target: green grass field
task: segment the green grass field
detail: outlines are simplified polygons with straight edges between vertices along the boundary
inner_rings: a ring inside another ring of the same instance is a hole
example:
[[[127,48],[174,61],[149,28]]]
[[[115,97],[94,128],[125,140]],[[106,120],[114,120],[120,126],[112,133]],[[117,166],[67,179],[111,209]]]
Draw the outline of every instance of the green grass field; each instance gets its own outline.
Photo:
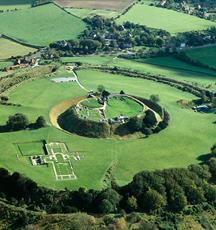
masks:
[[[12,62],[8,61],[0,61],[0,70],[5,68],[6,67],[10,67],[8,66],[12,65]],[[1,76],[1,75],[0,74],[0,76]]]
[[[126,97],[122,97],[124,98],[117,98],[119,99],[113,98],[109,99],[106,109],[105,113],[107,118],[113,118],[117,117],[121,115],[131,117],[135,116],[143,112],[143,106],[131,99]]]
[[[193,49],[186,51],[187,56],[194,60],[202,63],[209,66],[209,67],[213,67],[216,68],[216,45],[215,47],[201,48],[197,49]]]
[[[1,49],[0,55],[0,59],[7,59],[11,57],[12,56],[23,56],[32,52],[36,51],[36,49],[21,45],[21,44],[8,40],[9,39],[0,38],[0,51]]]
[[[104,65],[104,64],[112,66],[116,66],[134,70],[141,72],[146,72],[154,74],[159,74],[171,78],[195,84],[197,84],[202,87],[210,87],[210,89],[216,91],[216,87],[215,83],[216,79],[216,71],[211,70],[204,68],[198,67],[181,61],[173,57],[165,57],[153,58],[134,60],[128,60],[120,58],[115,58],[111,56],[99,56],[95,56],[75,57],[66,57],[61,60],[67,63],[68,62],[81,62],[87,64],[100,65]]]
[[[80,19],[67,13],[58,7],[52,4],[47,4],[49,5],[45,5],[29,9],[25,9],[17,11],[1,13],[0,16],[0,33],[4,34],[8,36],[16,39],[24,43],[35,45],[45,46],[52,42],[59,40],[68,39],[73,39],[77,37],[85,28],[85,23]]]
[[[128,21],[139,24],[145,25],[149,27],[161,29],[165,30],[173,34],[174,33],[175,33],[198,30],[203,30],[208,28],[212,26],[216,26],[216,23],[193,16],[175,11],[157,7],[144,5],[145,4],[137,4],[131,8],[128,12],[117,19],[117,23],[121,24],[122,23]]]
[[[15,144],[19,150],[22,156],[27,156],[40,155],[44,154],[43,145],[44,144],[40,141],[36,142],[31,142],[21,143],[17,143]]]
[[[99,9],[80,8],[66,8],[66,10],[72,14],[77,16],[78,17],[82,18],[91,17],[97,15],[108,18],[111,18],[116,16],[120,13],[116,11],[115,11]]]
[[[118,183],[123,184],[129,182],[136,173],[142,170],[149,170],[176,167],[184,167],[190,164],[199,162],[198,157],[209,152],[210,148],[215,141],[216,129],[213,123],[216,119],[214,114],[206,114],[196,113],[191,110],[179,107],[176,101],[180,99],[193,99],[194,96],[163,84],[137,78],[132,78],[89,70],[83,70],[78,72],[79,81],[88,88],[96,90],[99,84],[103,84],[108,91],[115,93],[123,89],[126,93],[147,98],[154,93],[159,94],[161,106],[164,106],[171,116],[171,122],[167,129],[146,139],[129,139],[125,140],[111,139],[94,139],[68,134],[51,126],[37,130],[27,131],[29,130],[9,133],[0,133],[1,152],[0,157],[0,167],[4,167],[12,171],[18,171],[31,178],[41,185],[57,189],[71,188],[75,189],[80,187],[99,188],[103,186],[103,178],[106,171],[115,161],[116,163],[114,174]],[[64,100],[69,98],[87,94],[76,83],[60,84],[56,84],[47,79],[42,78],[24,83],[10,92],[9,95],[11,102],[17,103],[21,103],[22,107],[10,107],[0,106],[0,124],[4,123],[8,116],[17,112],[22,112],[28,116],[30,121],[34,121],[39,115],[43,115],[49,122],[49,112],[53,106]],[[70,150],[76,152],[83,152],[81,161],[72,160],[74,172],[78,179],[72,180],[56,181],[52,167],[33,167],[27,158],[17,158],[18,150],[13,143],[38,141],[44,139],[48,142],[53,142],[57,141],[66,143]]]

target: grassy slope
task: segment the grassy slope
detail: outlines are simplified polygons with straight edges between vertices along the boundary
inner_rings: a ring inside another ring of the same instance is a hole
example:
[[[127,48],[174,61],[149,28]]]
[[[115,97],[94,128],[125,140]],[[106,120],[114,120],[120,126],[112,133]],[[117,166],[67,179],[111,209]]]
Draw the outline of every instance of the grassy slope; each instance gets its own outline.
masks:
[[[154,28],[162,29],[166,30],[171,33],[185,32],[188,31],[197,30],[201,30],[209,28],[211,26],[216,26],[216,23],[209,21],[193,16],[178,12],[161,8],[139,4],[137,4],[131,8],[127,13],[123,15],[118,19],[117,20],[118,23],[122,23],[126,21],[128,21],[148,26]]]
[[[209,47],[207,48],[192,49],[187,51],[186,52],[186,53],[190,58],[200,62],[209,66],[212,67],[216,68],[216,47]]]
[[[0,38],[0,51],[1,49],[0,55],[0,59],[6,59],[11,57],[12,56],[22,56],[27,54],[31,52],[33,52],[37,49],[35,49],[21,45],[15,42],[8,40],[9,39]]]
[[[127,93],[148,98],[153,92],[159,94],[161,99],[161,104],[171,113],[171,124],[167,129],[156,135],[154,135],[147,139],[129,140],[94,139],[86,138],[75,135],[71,135],[51,127],[46,128],[33,131],[24,131],[0,134],[1,151],[0,158],[0,165],[14,171],[19,171],[32,178],[40,184],[55,188],[77,188],[80,186],[98,188],[102,186],[102,178],[107,168],[115,161],[117,165],[114,173],[121,184],[130,181],[134,174],[144,169],[150,169],[187,166],[188,164],[197,162],[197,157],[208,152],[216,134],[215,125],[211,123],[215,120],[215,115],[195,113],[189,110],[180,108],[175,102],[180,99],[190,99],[194,97],[191,95],[165,85],[145,80],[125,77],[85,70],[78,73],[81,82],[88,88],[96,89],[98,85],[102,83],[112,92],[119,92],[122,88]],[[49,112],[52,107],[64,99],[85,94],[75,83],[56,84],[46,79],[42,79],[24,83],[10,93],[11,102],[21,103],[23,106],[19,108],[0,106],[0,122],[4,123],[9,115],[18,112],[22,112],[29,116],[31,121],[34,121],[38,115],[43,115],[48,119]],[[17,151],[16,146],[12,143],[36,140],[45,139],[52,141],[62,141],[66,142],[71,151],[83,151],[83,159],[79,161],[73,161],[73,166],[78,179],[74,181],[56,182],[51,167],[34,167],[34,171],[27,158],[16,158]]]
[[[17,39],[25,43],[36,45],[47,45],[54,41],[66,39],[71,39],[75,38],[85,29],[85,25],[83,21],[74,16],[68,14],[53,4],[48,4],[50,5],[45,5],[34,8],[28,9],[12,12],[8,12],[0,14],[0,33],[4,34]]]
[[[110,56],[102,56],[104,57],[96,56],[87,56],[85,57],[73,57],[63,58],[62,60],[66,62],[74,62],[79,61],[88,64],[106,65],[117,66],[125,68],[134,69],[141,72],[146,72],[163,75],[168,77],[185,81],[190,82],[195,82],[201,86],[205,87],[211,84],[211,89],[216,91],[216,85],[214,84],[216,80],[216,71],[211,71],[205,68],[202,68],[187,64],[174,58],[168,57],[170,58],[164,57],[160,58],[144,59],[136,61],[129,60],[117,58],[114,58]],[[166,67],[171,65],[172,67]]]

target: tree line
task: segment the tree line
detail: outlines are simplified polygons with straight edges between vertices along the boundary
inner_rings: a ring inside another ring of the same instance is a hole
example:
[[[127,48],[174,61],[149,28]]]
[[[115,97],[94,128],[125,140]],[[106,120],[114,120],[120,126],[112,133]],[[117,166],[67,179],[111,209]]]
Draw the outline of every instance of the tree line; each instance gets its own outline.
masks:
[[[0,126],[0,132],[7,132],[23,130],[28,129],[36,129],[41,128],[46,126],[46,122],[44,117],[43,116],[39,116],[34,123],[30,123],[29,120],[26,115],[20,113],[16,113],[16,114],[9,116],[7,121],[5,125]]]

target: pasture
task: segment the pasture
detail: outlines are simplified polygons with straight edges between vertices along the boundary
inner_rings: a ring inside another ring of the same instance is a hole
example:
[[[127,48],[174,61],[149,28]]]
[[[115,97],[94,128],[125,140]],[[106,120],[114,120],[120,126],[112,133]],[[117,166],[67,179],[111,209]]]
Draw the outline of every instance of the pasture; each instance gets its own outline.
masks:
[[[155,7],[142,4],[135,4],[128,12],[116,20],[117,23],[121,24],[127,21],[143,25],[154,28],[161,29],[165,30],[173,34],[183,32],[199,30],[203,30],[208,28],[212,26],[216,26],[216,23],[193,16],[179,12],[162,8]]]
[[[111,0],[102,0],[104,1],[98,0],[81,0],[83,1],[77,0],[72,0],[74,1],[68,0],[55,0],[55,2],[63,7],[68,8],[86,8],[95,9],[112,10],[121,11],[130,6],[134,1],[135,0],[115,0],[117,1]]]
[[[195,61],[199,62],[206,65],[210,67],[212,67],[216,68],[216,46],[212,47],[200,48],[188,50],[186,52],[187,56]]]
[[[0,55],[0,59],[7,59],[11,57],[12,56],[16,57],[17,56],[23,56],[30,53],[31,52],[35,52],[36,50],[36,49],[28,47],[12,41],[7,39],[1,38],[0,39],[0,51],[1,49]]]
[[[76,38],[85,28],[85,23],[80,19],[74,16],[69,14],[53,4],[49,4],[40,6],[33,8],[10,12],[0,13],[0,33],[16,39],[21,42],[25,44],[29,44],[39,46],[45,46],[57,40],[72,39]]]
[[[119,14],[119,12],[111,10],[96,9],[82,8],[66,8],[67,11],[74,15],[76,15],[76,16],[81,18],[92,17],[96,15],[98,15],[104,17],[110,18],[115,17]]]
[[[201,157],[209,152],[210,148],[215,141],[216,130],[214,122],[215,118],[215,114],[206,114],[196,113],[191,110],[180,107],[175,101],[182,99],[189,100],[195,98],[192,95],[178,90],[174,88],[155,82],[137,78],[133,78],[86,69],[77,72],[80,81],[86,88],[90,88],[96,90],[99,84],[103,84],[108,91],[115,93],[123,89],[126,93],[146,98],[149,98],[152,93],[159,94],[160,99],[160,103],[170,114],[171,118],[171,122],[167,129],[159,133],[144,139],[129,139],[125,140],[115,139],[95,139],[83,137],[66,133],[54,127],[48,122],[48,127],[36,130],[5,133],[0,133],[0,143],[2,147],[2,154],[0,154],[0,167],[4,167],[12,171],[18,171],[31,178],[41,185],[57,189],[70,188],[76,189],[80,187],[95,188],[99,188],[103,187],[103,179],[107,169],[115,162],[115,166],[113,174],[121,185],[129,182],[135,173],[144,170],[149,170],[176,167],[184,167],[192,163],[200,162]],[[57,104],[67,99],[81,96],[87,94],[74,82],[58,84],[46,78],[42,78],[32,81],[25,82],[9,92],[10,101],[14,103],[20,103],[22,107],[12,107],[0,105],[0,123],[4,124],[8,116],[17,112],[23,113],[27,115],[30,121],[34,121],[41,114],[49,121],[49,114],[51,109]],[[73,169],[78,179],[71,181],[67,180],[57,181],[54,176],[52,167],[43,166],[39,167],[33,167],[26,158],[17,158],[18,150],[13,144],[19,142],[32,142],[45,139],[48,142],[65,142],[71,152],[82,152],[82,159],[78,161],[72,158]]]

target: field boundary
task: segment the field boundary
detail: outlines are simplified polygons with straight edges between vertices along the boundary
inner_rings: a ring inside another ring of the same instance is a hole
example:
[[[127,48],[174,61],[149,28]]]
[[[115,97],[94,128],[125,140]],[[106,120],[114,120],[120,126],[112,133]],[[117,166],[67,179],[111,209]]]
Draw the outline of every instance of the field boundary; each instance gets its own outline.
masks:
[[[19,44],[27,47],[39,49],[39,48],[43,48],[46,46],[35,45],[23,42],[16,38],[8,36],[4,34],[1,34],[1,37],[17,43],[19,43]]]

